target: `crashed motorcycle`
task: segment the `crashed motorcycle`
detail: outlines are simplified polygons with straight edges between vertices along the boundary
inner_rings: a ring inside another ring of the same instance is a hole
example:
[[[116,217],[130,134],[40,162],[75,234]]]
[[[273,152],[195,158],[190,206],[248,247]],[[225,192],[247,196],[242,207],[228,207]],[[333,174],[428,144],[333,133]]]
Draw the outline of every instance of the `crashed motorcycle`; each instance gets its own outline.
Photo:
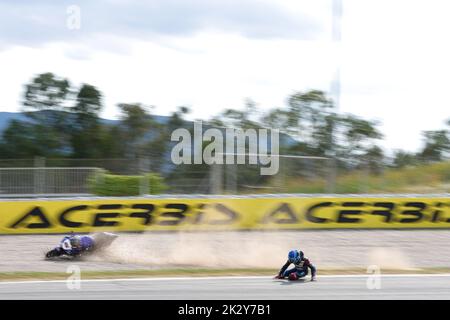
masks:
[[[97,252],[111,245],[114,240],[119,236],[113,233],[105,232],[96,234],[90,235],[79,235],[71,234],[64,237],[56,247],[46,253],[44,257],[48,260],[51,260],[63,258],[68,259],[80,258],[87,255]]]

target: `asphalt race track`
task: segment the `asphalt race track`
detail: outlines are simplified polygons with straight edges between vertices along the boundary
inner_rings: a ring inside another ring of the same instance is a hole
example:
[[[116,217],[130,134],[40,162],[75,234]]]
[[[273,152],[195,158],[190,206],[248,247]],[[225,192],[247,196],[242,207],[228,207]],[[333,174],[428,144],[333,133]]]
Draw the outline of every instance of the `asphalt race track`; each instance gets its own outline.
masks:
[[[81,281],[80,289],[69,289],[66,281],[42,281],[0,282],[0,299],[161,299],[165,300],[182,299],[274,299],[450,299],[450,274],[434,275],[384,275],[380,278],[379,289],[373,288],[378,282],[369,280],[367,275],[351,276],[320,276],[316,282],[310,282],[308,277],[305,281],[292,282],[284,280],[275,280],[268,277],[232,277],[172,278],[122,279],[87,280]],[[372,284],[372,288],[368,289],[368,282]]]
[[[286,256],[289,250],[300,246],[319,270],[328,269],[366,268],[370,265],[377,265],[383,270],[409,270],[425,268],[450,268],[450,229],[440,230],[335,230],[331,231],[317,230],[292,231],[210,232],[149,232],[141,234],[129,233],[120,233],[120,239],[104,255],[75,263],[84,271],[106,271],[193,267],[198,268],[273,268],[275,274],[286,260]],[[45,253],[61,241],[63,235],[1,235],[0,240],[0,272],[66,272],[69,263],[47,261],[43,259]]]

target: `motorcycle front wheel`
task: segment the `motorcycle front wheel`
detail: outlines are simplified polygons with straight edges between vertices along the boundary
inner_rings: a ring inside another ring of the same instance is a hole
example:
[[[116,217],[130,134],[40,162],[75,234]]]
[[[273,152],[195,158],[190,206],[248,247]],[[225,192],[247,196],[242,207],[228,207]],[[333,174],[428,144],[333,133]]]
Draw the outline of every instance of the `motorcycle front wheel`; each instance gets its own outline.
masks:
[[[51,258],[60,256],[59,250],[58,252],[56,249],[54,249],[49,251],[48,251],[45,256],[47,258],[45,259],[49,259]]]

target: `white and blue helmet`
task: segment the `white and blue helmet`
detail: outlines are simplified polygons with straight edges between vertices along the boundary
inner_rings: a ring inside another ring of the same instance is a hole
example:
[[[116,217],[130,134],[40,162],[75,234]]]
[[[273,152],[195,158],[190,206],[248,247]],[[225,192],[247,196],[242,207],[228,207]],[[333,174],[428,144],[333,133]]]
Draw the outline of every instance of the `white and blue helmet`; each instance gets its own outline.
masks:
[[[300,262],[300,261],[303,257],[303,252],[296,250],[290,250],[288,254],[288,258],[289,262],[290,262],[295,264]]]

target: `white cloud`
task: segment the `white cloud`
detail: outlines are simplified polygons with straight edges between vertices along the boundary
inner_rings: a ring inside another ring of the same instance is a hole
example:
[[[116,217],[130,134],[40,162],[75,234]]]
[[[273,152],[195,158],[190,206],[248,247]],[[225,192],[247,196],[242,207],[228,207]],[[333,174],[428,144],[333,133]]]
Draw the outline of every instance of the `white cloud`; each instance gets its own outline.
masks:
[[[0,19],[4,32],[0,33],[0,44],[2,48],[14,45],[20,45],[36,47],[52,42],[81,43],[96,35],[101,45],[102,39],[98,36],[119,36],[142,41],[153,41],[162,36],[191,36],[203,31],[234,33],[248,38],[273,39],[281,38],[288,39],[315,39],[322,31],[322,23],[306,11],[293,10],[286,0],[281,5],[277,1],[259,0],[229,0],[225,1],[211,0],[198,0],[116,1],[100,0],[96,1],[78,0],[75,4],[67,0],[55,1],[4,1],[0,3]],[[74,31],[67,27],[67,21],[73,19],[73,13],[66,10],[73,5],[77,7],[81,17],[79,30]],[[298,2],[304,7],[305,0]],[[97,49],[97,42],[92,46]]]
[[[147,33],[144,21],[145,12],[124,32],[107,31],[105,19],[86,27],[91,31],[71,38],[57,36],[48,38],[37,46],[25,47],[7,37],[0,37],[9,43],[0,53],[0,62],[2,95],[0,101],[1,110],[18,111],[22,86],[35,74],[49,71],[68,78],[76,84],[86,82],[98,86],[106,98],[104,116],[114,119],[119,114],[115,106],[118,102],[139,102],[157,106],[154,113],[167,114],[181,104],[193,106],[192,118],[209,118],[224,108],[242,106],[245,98],[250,97],[264,109],[283,105],[287,96],[294,91],[312,88],[328,90],[337,61],[341,60],[341,111],[381,120],[382,128],[386,135],[384,147],[416,150],[421,144],[420,134],[422,130],[439,128],[450,115],[447,98],[450,51],[446,34],[450,27],[450,21],[446,17],[450,4],[445,1],[376,1],[344,0],[341,52],[336,51],[330,41],[331,27],[331,1],[284,1],[265,3],[267,8],[278,8],[276,12],[289,12],[290,17],[307,18],[320,23],[313,42],[303,39],[304,33],[292,30],[285,24],[277,25],[278,20],[269,20],[273,25],[265,25],[260,11],[256,18],[245,21],[246,16],[251,16],[249,7],[240,14],[233,7],[219,19],[217,6],[211,5],[200,13],[195,13],[195,5],[184,15],[178,10],[173,11],[166,21],[191,14],[195,21],[195,32],[167,32],[152,25],[158,32]],[[113,1],[116,7],[133,7],[129,2]],[[299,26],[302,22],[295,23],[289,20],[290,26]],[[120,21],[124,26],[132,16]],[[97,25],[102,25],[99,32],[94,32]],[[94,14],[84,10],[85,17]]]

